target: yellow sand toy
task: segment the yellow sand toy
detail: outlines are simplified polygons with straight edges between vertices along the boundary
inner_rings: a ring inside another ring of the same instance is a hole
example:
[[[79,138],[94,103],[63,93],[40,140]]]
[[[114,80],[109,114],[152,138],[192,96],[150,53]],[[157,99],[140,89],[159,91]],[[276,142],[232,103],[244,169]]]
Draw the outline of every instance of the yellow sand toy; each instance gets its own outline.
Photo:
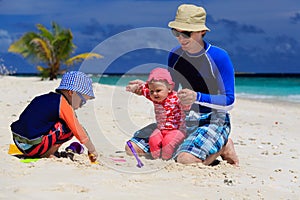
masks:
[[[11,155],[16,156],[20,156],[24,154],[19,150],[15,144],[11,144],[9,145],[8,154]],[[38,158],[24,158],[19,160],[24,163],[29,163],[34,162],[40,159]]]
[[[8,152],[9,155],[22,155],[23,153],[19,150],[15,144],[10,144]]]

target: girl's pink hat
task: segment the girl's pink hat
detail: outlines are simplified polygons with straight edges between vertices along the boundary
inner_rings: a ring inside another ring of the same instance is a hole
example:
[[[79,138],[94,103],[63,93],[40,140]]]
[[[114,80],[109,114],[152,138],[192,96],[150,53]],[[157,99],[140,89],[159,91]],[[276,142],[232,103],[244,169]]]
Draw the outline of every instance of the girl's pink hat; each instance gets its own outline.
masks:
[[[167,81],[170,85],[174,86],[175,85],[173,81],[169,71],[167,69],[161,68],[156,68],[151,71],[149,76],[147,82],[148,83],[153,80],[160,81],[158,80],[163,80]]]

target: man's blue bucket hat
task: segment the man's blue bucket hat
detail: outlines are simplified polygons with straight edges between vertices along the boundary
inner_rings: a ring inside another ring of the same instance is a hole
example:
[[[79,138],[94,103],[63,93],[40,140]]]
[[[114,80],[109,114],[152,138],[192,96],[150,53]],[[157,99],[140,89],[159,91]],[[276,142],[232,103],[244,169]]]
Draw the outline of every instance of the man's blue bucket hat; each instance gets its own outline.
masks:
[[[84,94],[92,98],[96,98],[95,97],[92,86],[92,79],[85,74],[85,73],[78,71],[69,71],[71,72],[66,72],[63,76],[59,86],[56,90],[57,92],[64,89],[67,90],[78,92],[82,94]]]

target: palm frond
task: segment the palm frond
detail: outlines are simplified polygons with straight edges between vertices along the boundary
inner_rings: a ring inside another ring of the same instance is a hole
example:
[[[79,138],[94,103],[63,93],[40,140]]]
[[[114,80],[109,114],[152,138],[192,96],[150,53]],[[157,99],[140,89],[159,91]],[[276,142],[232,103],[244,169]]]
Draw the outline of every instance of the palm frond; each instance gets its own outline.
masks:
[[[68,59],[73,52],[75,46],[72,42],[73,38],[73,36],[70,30],[65,30],[56,35],[56,36],[55,40],[53,40],[52,44],[55,54],[59,57],[61,58],[59,59],[64,61],[64,60]]]
[[[42,77],[42,81],[43,80],[49,77],[50,75],[50,69],[49,68],[45,68],[41,66],[38,66],[36,67],[37,69],[40,73]]]
[[[68,59],[68,60],[65,61],[65,64],[69,66],[72,65],[74,65],[76,63],[81,62],[86,59],[99,58],[103,58],[103,56],[99,54],[95,53],[83,53],[81,54],[80,54]]]
[[[40,59],[49,63],[52,63],[51,46],[50,48],[46,41],[40,38],[35,38],[31,40],[30,44],[34,47],[37,57],[41,58]]]
[[[21,38],[10,45],[8,51],[11,52],[21,54],[24,58],[28,58],[33,59],[36,57],[32,54],[34,54],[35,50],[30,43],[31,43],[32,39],[36,38],[40,38],[41,37],[37,34],[33,32],[29,32],[25,34],[24,34]]]
[[[8,52],[17,53],[18,53],[24,56],[25,57],[27,57],[27,51],[28,53],[27,49],[26,44],[20,39],[16,41],[9,46],[8,51]]]
[[[40,35],[45,38],[46,38],[50,41],[52,41],[54,38],[53,34],[44,26],[41,24],[37,24],[36,26],[39,31],[40,31]]]
[[[62,30],[61,28],[57,23],[53,22],[52,21],[52,26],[53,34],[56,38],[57,34],[58,36],[59,34]]]

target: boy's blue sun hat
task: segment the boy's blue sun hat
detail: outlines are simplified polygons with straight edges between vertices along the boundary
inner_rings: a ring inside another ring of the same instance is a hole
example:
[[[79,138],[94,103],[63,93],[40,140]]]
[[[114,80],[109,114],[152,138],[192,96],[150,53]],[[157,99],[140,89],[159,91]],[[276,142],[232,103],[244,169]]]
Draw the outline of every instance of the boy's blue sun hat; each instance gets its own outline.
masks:
[[[92,86],[92,79],[85,74],[85,73],[78,71],[69,71],[71,72],[66,72],[63,76],[59,86],[56,90],[58,92],[59,90],[63,90],[63,89],[77,92],[87,95],[92,98],[96,98],[95,97]]]

